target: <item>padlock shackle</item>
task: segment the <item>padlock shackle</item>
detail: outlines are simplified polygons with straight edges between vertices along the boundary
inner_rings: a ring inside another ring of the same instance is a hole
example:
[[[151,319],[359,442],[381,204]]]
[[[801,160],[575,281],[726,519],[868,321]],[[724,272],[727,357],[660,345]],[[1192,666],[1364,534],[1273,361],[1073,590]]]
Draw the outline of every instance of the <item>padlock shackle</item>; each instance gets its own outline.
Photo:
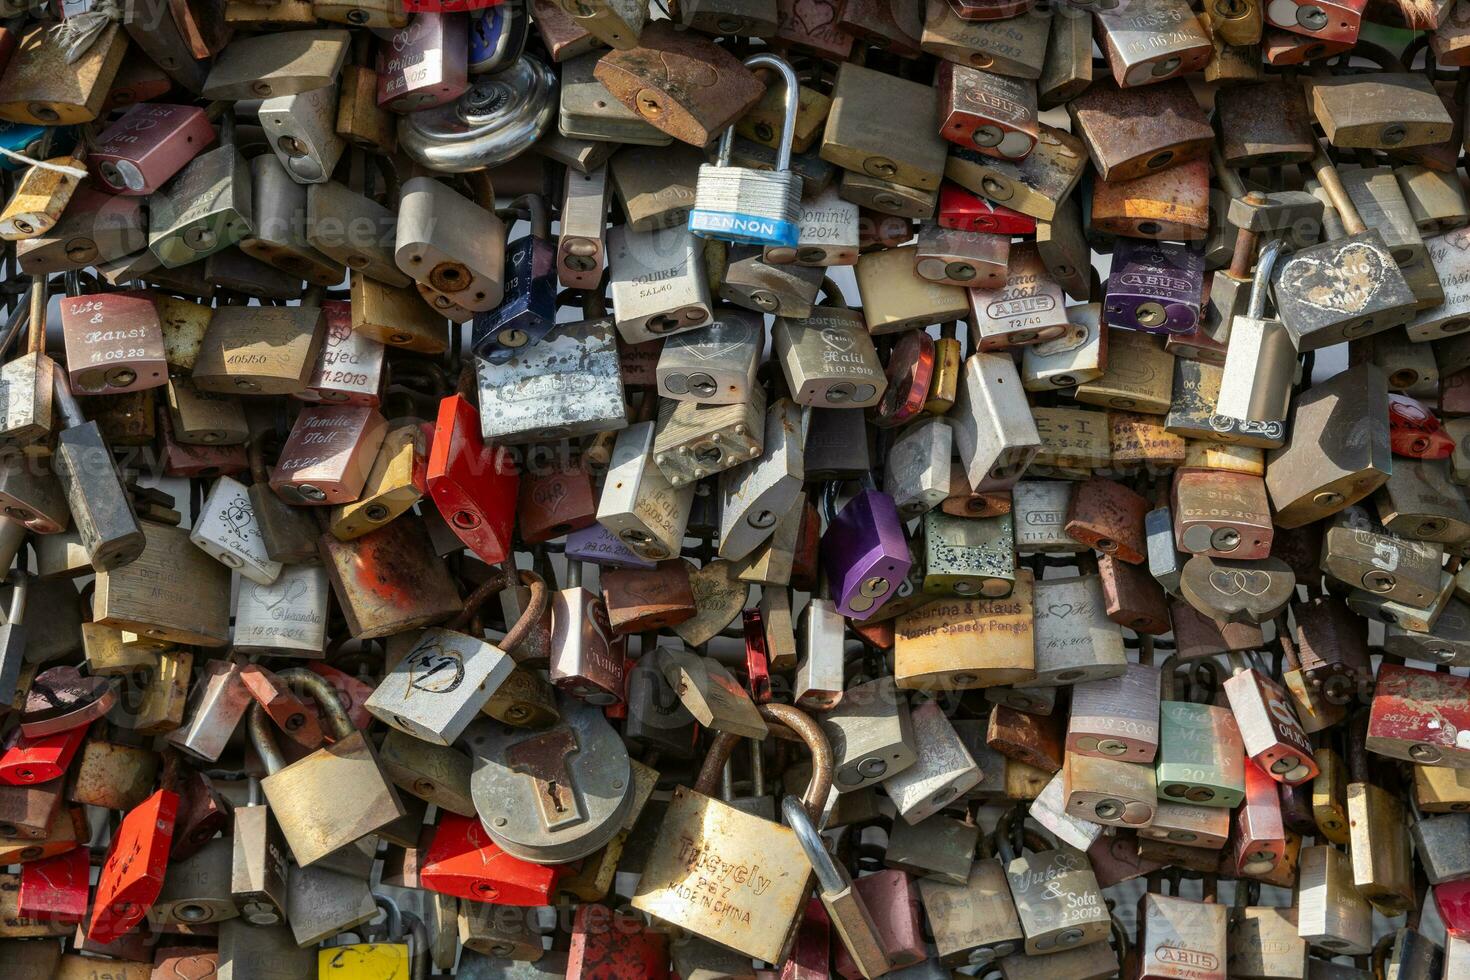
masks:
[[[31,580],[30,574],[22,569],[16,568],[9,571],[8,578],[13,586],[12,593],[6,614],[6,624],[22,624],[25,617],[28,596]]]
[[[843,891],[848,885],[840,869],[826,848],[812,818],[801,803],[793,795],[785,795],[781,803],[782,816],[786,825],[795,834],[817,877],[819,890],[823,894],[833,894]]]
[[[526,194],[513,199],[507,207],[494,211],[497,216],[508,222],[517,217],[526,217],[531,227],[531,237],[546,242],[550,237],[549,211],[541,195]]]
[[[70,388],[66,372],[61,365],[47,358],[45,362],[50,364],[53,372],[53,398],[57,412],[61,417],[65,428],[74,428],[86,424],[87,420]]]
[[[517,620],[509,629],[498,645],[506,653],[511,653],[525,641],[545,614],[549,601],[549,589],[541,576],[530,570],[522,570],[518,572],[519,582],[530,590],[530,597]],[[503,591],[509,586],[510,577],[505,571],[497,569],[497,574],[493,575],[472,591],[465,601],[464,609],[446,624],[445,628],[460,631],[466,628],[487,599]]]
[[[813,821],[818,820],[830,791],[833,771],[833,756],[829,742],[818,724],[806,714],[793,706],[776,703],[765,703],[756,706],[764,720],[771,725],[771,733],[777,737],[799,740],[806,744],[812,755],[812,774],[801,801]],[[712,741],[693,788],[705,796],[716,797],[725,763],[742,736],[720,731]]]
[[[1338,173],[1321,142],[1314,140],[1315,150],[1311,163],[1315,176],[1336,211],[1345,231],[1349,235],[1356,235],[1367,230],[1365,225]]]
[[[32,278],[32,284],[28,299],[29,300],[27,326],[27,353],[44,353],[49,293],[47,277],[43,274]]]
[[[429,946],[430,942],[427,927],[419,916],[410,910],[401,913],[402,919],[406,926],[407,934],[411,938],[410,949],[410,980],[426,980],[430,964]]]
[[[1259,320],[1264,318],[1268,288],[1278,259],[1286,247],[1280,238],[1273,238],[1265,243],[1258,256],[1249,299],[1247,317]]]
[[[292,667],[276,672],[277,677],[286,684],[293,684],[315,701],[325,718],[326,725],[336,742],[355,734],[356,730],[340,700],[337,691],[327,679],[304,667]],[[319,512],[325,508],[311,508]]]
[[[819,293],[828,300],[834,300],[836,305],[842,308],[850,308],[843,290],[830,276],[823,276],[819,288]],[[819,305],[830,305],[824,302]]]
[[[247,721],[247,735],[265,767],[267,776],[273,775],[286,767],[286,761],[276,744],[270,720],[262,705],[257,701],[252,704]]]
[[[388,896],[374,892],[372,896],[375,903],[379,909],[383,910],[385,917],[382,927],[387,942],[396,944],[405,942],[403,914],[396,900]]]
[[[800,103],[799,81],[790,63],[778,55],[762,52],[746,58],[742,64],[749,69],[766,68],[776,72],[781,78],[785,87],[785,109],[774,169],[778,172],[789,172],[791,168],[792,145],[794,141],[796,121]],[[734,125],[727,127],[720,140],[716,164],[720,167],[729,167],[733,151]]]

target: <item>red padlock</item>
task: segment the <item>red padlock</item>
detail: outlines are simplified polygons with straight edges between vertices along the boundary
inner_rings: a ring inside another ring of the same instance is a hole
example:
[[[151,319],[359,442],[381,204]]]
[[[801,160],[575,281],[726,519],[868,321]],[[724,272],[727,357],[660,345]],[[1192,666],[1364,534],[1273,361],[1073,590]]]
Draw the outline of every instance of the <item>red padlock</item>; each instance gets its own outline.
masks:
[[[527,907],[545,906],[553,903],[557,882],[565,872],[565,867],[534,864],[505,853],[488,837],[478,817],[467,817],[445,812],[442,816],[420,867],[420,887],[444,894],[486,903]]]
[[[951,182],[944,182],[940,188],[937,222],[942,227],[964,231],[981,232],[1008,235],[1034,235],[1037,227],[1036,219],[985,199]]]
[[[160,462],[166,476],[185,478],[212,478],[223,475],[233,475],[245,472],[249,467],[248,451],[246,445],[224,445],[182,444],[175,440],[172,422],[167,409],[160,407],[158,411],[157,431],[160,435]]]
[[[830,980],[829,968],[831,953],[831,925],[829,915],[820,898],[812,897],[809,901],[803,918],[798,927],[789,957],[782,967],[779,980]]]
[[[581,461],[541,459],[528,460],[527,470],[519,484],[518,523],[521,539],[528,544],[544,542],[590,526],[596,522],[597,499],[588,470]]]
[[[1455,881],[1445,882],[1433,887],[1433,895],[1436,907],[1447,931],[1454,936],[1470,935],[1470,879],[1461,879]]]
[[[771,702],[771,687],[768,652],[763,621],[758,609],[746,609],[742,614],[746,659],[747,689],[753,701],[758,704]]]
[[[1415,399],[1396,393],[1389,393],[1390,444],[1393,454],[1422,459],[1445,459],[1452,454],[1456,442],[1443,429],[1438,418]]]
[[[24,735],[18,728],[12,731],[6,749],[0,756],[0,781],[10,785],[35,785],[55,780],[65,773],[77,751],[86,739],[88,730],[86,726],[35,738]]]
[[[215,143],[216,133],[204,109],[192,106],[150,103],[132,106],[102,132],[88,155],[88,164],[99,184],[110,193],[135,196],[151,194],[195,157]]]
[[[935,344],[933,339],[922,330],[912,330],[900,335],[889,353],[886,367],[887,387],[881,400],[874,410],[872,421],[879,426],[892,428],[903,424],[920,415],[927,400],[935,365]]]
[[[479,413],[464,395],[454,394],[441,401],[429,457],[427,480],[430,494],[449,527],[477,557],[490,564],[499,564],[509,555],[516,512],[519,478],[513,459],[506,448],[488,445],[482,440]]]
[[[95,902],[86,930],[86,937],[93,942],[107,943],[129,932],[143,919],[162,888],[179,801],[177,793],[161,788],[124,817],[118,828],[99,876]]]
[[[660,980],[668,975],[669,967],[668,935],[644,924],[641,918],[615,911],[601,904],[591,903],[579,906],[574,919],[565,980]]]
[[[90,863],[87,848],[77,847],[63,854],[22,865],[18,897],[18,911],[21,916],[32,919],[80,923],[86,915],[89,895]]]

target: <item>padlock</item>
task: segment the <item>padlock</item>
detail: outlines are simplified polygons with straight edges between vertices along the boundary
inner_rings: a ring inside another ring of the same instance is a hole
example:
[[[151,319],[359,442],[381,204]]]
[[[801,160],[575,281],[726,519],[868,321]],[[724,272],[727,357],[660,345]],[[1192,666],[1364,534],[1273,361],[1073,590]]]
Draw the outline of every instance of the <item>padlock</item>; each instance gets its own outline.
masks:
[[[704,37],[675,29],[673,24],[651,21],[637,38],[636,44],[610,52],[599,61],[595,74],[616,99],[665,132],[693,146],[704,146],[758,102],[764,89],[754,75],[733,56]]]
[[[244,577],[263,585],[270,585],[281,574],[282,564],[271,560],[266,552],[245,485],[229,477],[220,477],[212,487],[190,534],[190,540],[228,568],[239,570]]]
[[[699,244],[686,226],[643,232],[614,228],[608,234],[609,265],[614,314],[619,334],[629,343],[640,343],[708,323],[712,318],[709,284]]]
[[[982,518],[961,518],[931,510],[924,515],[922,525],[923,591],[926,595],[967,597],[978,595],[1002,597],[1011,593],[1016,577],[1013,524],[1010,513]]]
[[[1372,909],[1355,887],[1350,859],[1345,853],[1326,843],[1303,848],[1300,859],[1298,930],[1300,936],[1311,944],[1331,951],[1335,954],[1362,955],[1371,951],[1372,941],[1371,919]]]
[[[1379,517],[1390,532],[1423,540],[1455,546],[1470,538],[1470,508],[1465,507],[1462,492],[1450,479],[1446,461],[1429,459],[1398,459],[1389,480],[1374,495]]]
[[[986,746],[1008,759],[1023,763],[1045,772],[1050,776],[1060,772],[1064,766],[1063,726],[1061,716],[1026,713],[1003,702],[993,706],[986,728]]]
[[[1361,364],[1313,386],[1295,400],[1291,436],[1286,445],[1269,453],[1266,480],[1274,512],[1273,522],[1279,527],[1294,528],[1323,518],[1363,499],[1387,481],[1391,469],[1386,378],[1375,365]],[[1343,439],[1346,425],[1356,433],[1350,444]]]
[[[252,707],[248,724],[251,741],[269,773],[261,782],[262,789],[280,823],[283,836],[302,869],[402,816],[404,811],[395,789],[385,778],[373,747],[352,724],[331,687],[316,674],[296,667],[278,673],[282,680],[299,685],[316,700],[336,741],[289,766],[274,746],[265,711],[258,703]],[[343,810],[341,793],[348,792],[358,801],[348,813]],[[288,808],[280,804],[285,798],[293,801]]]
[[[1207,203],[1210,165],[1205,157],[1197,157],[1182,164],[1132,178],[1093,182],[1090,206],[1090,229],[1095,236],[1112,235],[1151,239],[1198,241],[1208,238],[1210,221]]]
[[[629,426],[618,433],[608,474],[598,506],[597,520],[639,557],[652,561],[665,559],[680,553],[694,496],[693,484],[674,487],[655,463],[653,456],[655,429],[653,422],[641,422]]]
[[[855,271],[863,312],[870,332],[875,335],[901,332],[911,328],[963,318],[969,309],[964,289],[950,285],[928,282],[914,275],[917,246],[904,246],[869,253],[859,258]]]
[[[1222,473],[1190,469],[1176,471],[1172,486],[1171,509],[1174,519],[1175,537],[1181,550],[1193,554],[1247,561],[1266,558],[1270,551],[1273,535],[1265,483],[1261,478],[1237,473]]]
[[[936,221],[941,227],[964,231],[983,232],[1002,235],[1031,234],[1038,230],[1038,220],[1001,205],[993,203],[947,179],[941,186]]]
[[[513,459],[505,448],[485,443],[480,434],[478,414],[464,395],[456,394],[441,400],[425,474],[428,491],[454,533],[485,562],[498,563],[506,557],[514,517],[519,476]]]
[[[793,265],[772,265],[762,260],[763,250],[755,246],[737,245],[732,248],[719,285],[719,294],[722,298],[745,308],[782,317],[804,319],[810,314],[823,278],[821,268]]]
[[[1013,811],[1009,811],[996,830],[996,843],[1022,928],[1026,953],[1033,956],[1060,952],[1104,938],[1108,930],[1107,917],[1095,876],[1084,855],[1068,849],[1017,851],[1011,838],[1012,824],[1018,819]]]
[[[949,498],[951,478],[952,432],[946,419],[939,418],[921,421],[909,427],[891,444],[885,463],[883,489],[893,500],[904,520],[922,516]]]
[[[493,841],[515,857],[554,864],[585,856],[601,847],[620,829],[623,817],[632,802],[632,783],[627,755],[599,710],[562,698],[562,723],[542,732],[528,732],[482,721],[472,728],[467,740],[476,761],[471,787],[478,811],[498,814],[484,826]],[[504,811],[490,800],[519,800],[519,807]]]
[[[799,223],[797,244],[793,247],[775,246],[764,248],[763,260],[772,264],[790,263],[819,266],[852,265],[857,262],[859,247],[859,205],[843,198],[838,189],[830,188],[818,191],[808,188],[806,197],[799,204]]]
[[[768,247],[794,248],[798,245],[802,179],[791,171],[790,157],[799,108],[797,79],[789,64],[779,56],[762,54],[745,59],[744,66],[770,69],[782,77],[785,94],[785,111],[775,171],[750,170],[729,165],[735,130],[730,127],[722,137],[716,165],[700,165],[694,206],[688,218],[690,231],[697,236]]]
[[[803,654],[796,666],[793,693],[795,703],[804,708],[829,709],[837,705],[844,695],[845,675],[843,643],[844,621],[832,599],[821,596],[813,596],[802,611],[796,628]]]
[[[868,619],[895,595],[897,586],[908,574],[911,566],[910,554],[900,517],[893,499],[880,491],[864,490],[839,508],[835,508],[835,493],[830,495],[828,527],[822,538],[822,565],[829,578],[836,609],[841,615],[857,620]]]
[[[1233,815],[1232,842],[1228,855],[1229,865],[1237,876],[1260,878],[1271,874],[1287,860],[1289,830],[1284,826],[1279,794],[1272,778],[1258,766],[1246,765],[1243,802]]]
[[[240,664],[232,659],[210,659],[202,664],[198,681],[186,707],[187,723],[168,735],[169,744],[193,757],[211,762],[218,761],[235,729],[252,702],[250,694],[243,684]]]
[[[1264,422],[1277,422],[1286,420],[1297,362],[1297,352],[1280,320],[1264,318],[1265,291],[1280,247],[1279,240],[1273,240],[1265,246],[1258,260],[1249,306],[1232,321],[1216,407],[1218,414],[1225,417]]]
[[[611,100],[607,89],[593,74],[602,54],[594,52],[566,60],[561,72],[559,97],[558,130],[561,136],[600,142],[608,141],[633,145],[668,146],[673,138],[652,125],[637,112],[619,102]]]
[[[1139,898],[1137,943],[1140,980],[1162,980],[1179,976],[1186,971],[1197,971],[1200,976],[1223,977],[1227,953],[1228,909],[1216,903],[1212,889],[1214,875],[1207,875],[1203,888],[1203,901],[1197,902],[1181,898],[1176,880],[1173,896],[1162,895],[1157,875],[1149,875],[1148,891]]]
[[[1366,226],[1336,170],[1319,146],[1312,162],[1318,180],[1337,211],[1348,236],[1298,251],[1273,272],[1278,316],[1299,351],[1307,351],[1349,339],[1367,336],[1403,319],[1413,305],[1413,297],[1381,233]],[[1328,268],[1352,270],[1352,280],[1322,272]],[[1329,294],[1317,295],[1324,286]]]
[[[1107,338],[1110,332],[1101,327],[1101,304],[1090,303],[1064,309],[1069,324],[1061,335],[1050,340],[1024,346],[1022,350],[1022,383],[1027,391],[1045,391],[1075,386],[1094,380],[1103,374],[1106,364]]]
[[[203,259],[242,240],[255,231],[250,171],[235,144],[235,121],[228,111],[221,119],[219,145],[192,158],[149,198],[148,246],[165,268],[173,268]]]
[[[720,504],[719,557],[735,560],[745,557],[773,533],[780,516],[792,508],[803,481],[801,410],[787,398],[775,399],[766,412],[762,453],[719,474]]]
[[[1065,532],[1075,540],[1128,563],[1141,564],[1148,558],[1143,519],[1149,508],[1148,501],[1119,483],[1095,477],[1076,485],[1067,510]]]
[[[972,350],[988,351],[1052,340],[1062,335],[1068,326],[1060,288],[1050,277],[1034,246],[1018,245],[1010,250],[1007,277],[1004,284],[994,289],[979,285],[969,290]]]
[[[391,112],[402,114],[429,109],[456,101],[468,89],[468,24],[466,18],[457,14],[434,11],[421,13],[404,26],[388,35],[378,55],[378,105]]]
[[[468,200],[444,184],[429,177],[417,177],[405,182],[401,190],[395,237],[394,259],[400,271],[414,280],[432,308],[458,321],[469,318],[463,314],[490,311],[501,305],[508,285],[502,267],[507,258],[504,221],[482,204],[488,180],[475,184],[476,200]],[[436,215],[454,212],[456,221],[443,224]],[[543,277],[549,273],[548,256],[540,258],[548,268],[541,271]]]
[[[1201,111],[1186,85],[1179,81],[1138,91],[1097,84],[1069,103],[1074,129],[1085,143],[1100,177],[1108,182],[1138,178],[1209,155],[1210,130]],[[1124,122],[1132,132],[1128,140],[1119,139]],[[1100,31],[1106,22],[1100,10],[1097,14]]]
[[[621,702],[625,685],[622,644],[613,639],[603,599],[581,587],[581,562],[570,561],[567,587],[557,591],[551,602],[553,626],[552,638],[551,681],[560,688],[591,704],[604,706]]]
[[[612,631],[617,635],[673,626],[693,617],[695,611],[693,593],[689,578],[690,566],[686,559],[673,559],[658,563],[652,570],[611,568],[600,576],[603,599]]]
[[[595,525],[596,502],[589,474],[581,461],[554,463],[548,462],[531,467],[519,486],[518,521],[523,539],[528,543],[539,543],[566,535],[575,530]]]
[[[1247,756],[1274,780],[1289,785],[1298,785],[1314,778],[1318,773],[1310,742],[1295,715],[1285,692],[1277,682],[1252,668],[1241,667],[1223,686],[1239,728]]]
[[[653,459],[672,486],[681,487],[712,474],[726,471],[746,460],[759,455],[762,447],[756,433],[762,431],[766,402],[763,389],[755,389],[743,404],[708,404],[703,402],[666,400],[660,405],[653,446]]]
[[[1108,282],[1104,311],[1110,324],[1153,333],[1187,333],[1194,330],[1200,319],[1203,300],[1204,260],[1202,252],[1195,244],[1162,242],[1122,237],[1115,245],[1113,265]]]
[[[53,157],[30,167],[21,178],[0,214],[0,238],[17,241],[28,240],[45,234],[53,229],[69,204],[86,172],[84,168],[87,161],[82,148],[78,147],[69,155]],[[37,153],[42,157],[49,156],[51,140],[44,137]]]
[[[1036,656],[1036,679],[1017,684],[1021,688],[1059,686],[1120,676],[1126,667],[1121,635],[1106,617],[1101,585],[1096,574],[1037,580],[1034,585]]]
[[[167,370],[163,340],[156,308],[147,293],[130,292],[121,294],[68,295],[61,302],[62,324],[66,344],[69,381],[75,391],[88,395],[121,393],[157,387],[167,382]]]
[[[1456,701],[1461,695],[1459,681],[1464,679],[1449,675],[1387,663],[1380,670],[1373,698],[1367,738],[1368,748],[1376,753],[1428,765],[1440,765],[1458,769],[1470,766],[1453,740],[1440,730],[1443,725],[1453,724],[1458,712]]]
[[[290,307],[258,307],[228,306],[217,308],[202,341],[191,380],[200,390],[228,394],[292,394],[305,390],[313,372],[325,334],[325,320],[319,300],[309,295],[305,305]]]
[[[1019,159],[1030,153],[1037,140],[1036,88],[1021,80],[982,71],[946,60],[941,62],[937,70],[936,85],[939,90],[941,129],[945,139],[962,146],[974,145],[981,153],[1002,158]]]
[[[1163,699],[1160,703],[1160,723],[1156,773],[1160,802],[1167,800],[1199,806],[1232,808],[1243,799],[1245,759],[1237,723],[1228,709],[1213,705],[1174,700],[1175,666],[1172,657],[1161,670],[1164,681]]]
[[[671,400],[696,402],[702,405],[728,405],[746,402],[753,398],[764,330],[757,316],[747,312],[725,308],[716,310],[716,318],[706,326],[669,337],[662,345],[656,369],[660,396]]]
[[[89,122],[99,117],[105,100],[121,65],[129,41],[117,23],[109,23],[92,34],[90,42],[84,49],[56,42],[39,24],[11,42],[14,47],[0,81],[7,96],[0,103],[0,118],[19,123],[30,123],[47,126]]]
[[[972,489],[1002,489],[1015,484],[1041,447],[1040,435],[1029,407],[1013,360],[1008,356],[977,352],[967,359],[956,403],[949,416],[954,430],[954,442]]]
[[[17,910],[20,915],[32,919],[77,923],[86,917],[88,900],[90,863],[86,849],[76,846],[70,851],[54,856],[22,864],[17,899]]]
[[[555,247],[550,241],[544,205],[538,196],[524,196],[513,201],[510,207],[497,212],[499,217],[512,218],[519,214],[529,214],[531,234],[508,245],[506,253],[506,272],[503,300],[475,316],[473,346],[477,353],[490,361],[505,361],[517,349],[541,340],[554,325],[556,283],[551,269],[556,262]]]
[[[1117,85],[1127,87],[1150,85],[1200,70],[1209,59],[1212,47],[1208,35],[1189,5],[1179,0],[1171,0],[1145,12],[1127,4],[1100,3],[1092,6],[1099,42]]]
[[[299,93],[269,97],[261,102],[257,115],[271,149],[293,181],[305,184],[320,184],[328,181],[346,146],[336,130],[339,101],[337,84],[329,85]]]

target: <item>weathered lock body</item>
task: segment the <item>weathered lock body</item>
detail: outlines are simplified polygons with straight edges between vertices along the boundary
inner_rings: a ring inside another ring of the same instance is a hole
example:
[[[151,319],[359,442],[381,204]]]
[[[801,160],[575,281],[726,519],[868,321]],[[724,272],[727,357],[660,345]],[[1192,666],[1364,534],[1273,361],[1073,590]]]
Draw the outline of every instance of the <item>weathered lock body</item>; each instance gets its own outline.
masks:
[[[1318,773],[1310,742],[1291,708],[1289,698],[1279,684],[1254,669],[1244,669],[1225,681],[1224,688],[1237,721],[1247,756],[1275,780],[1290,785],[1297,785],[1313,779]]]
[[[258,704],[252,707],[249,722],[252,743],[261,754],[269,773],[260,784],[268,802],[292,799],[292,806],[271,805],[287,843],[302,869],[328,856],[333,852],[402,818],[404,810],[395,788],[387,781],[372,744],[353,726],[331,686],[318,675],[297,667],[280,672],[282,680],[301,684],[322,709],[337,740],[289,766],[274,747],[264,709]],[[355,802],[346,813],[342,806],[342,793],[351,793]]]
[[[1156,768],[1157,783],[1160,799],[1201,806],[1232,808],[1243,799],[1245,758],[1238,725],[1228,709],[1212,705],[1167,700],[1160,702],[1160,729]]]
[[[927,595],[964,597],[979,595],[997,597],[1009,594],[1015,583],[1014,538],[1012,515],[1006,514],[983,518],[962,518],[931,510],[924,515],[922,552],[923,568],[923,590]]]
[[[1147,548],[1143,520],[1149,509],[1148,501],[1119,483],[1095,477],[1077,485],[1071,496],[1066,513],[1065,532],[1074,540],[1126,562],[1139,565],[1147,559]]]
[[[1426,765],[1444,766],[1457,769],[1470,768],[1470,760],[1453,736],[1463,720],[1464,677],[1390,664],[1385,664],[1380,669],[1372,703],[1366,746],[1373,752]]]
[[[1363,955],[1372,949],[1371,908],[1354,886],[1351,861],[1346,853],[1326,844],[1303,847],[1300,857],[1298,927],[1299,935],[1313,945],[1329,950],[1335,954]]]
[[[771,332],[773,355],[779,358],[794,401],[798,404],[862,409],[876,404],[884,394],[888,384],[875,348],[860,313],[838,307],[815,307],[810,318],[804,320],[777,318]]]
[[[306,279],[317,286],[331,286],[340,283],[345,267],[315,249],[306,238],[307,190],[275,155],[262,154],[250,161],[252,221],[253,230],[238,243],[242,252],[292,276]]]
[[[1100,582],[1095,574],[1036,580],[1034,589],[1036,653],[1036,679],[1016,685],[1020,687],[1051,687],[1121,676],[1126,666],[1121,634],[1106,617]]]
[[[1072,707],[1067,730],[1067,752],[1084,756],[1094,756],[1152,765],[1157,751],[1159,735],[1159,670],[1144,664],[1129,664],[1119,677],[1085,682],[1074,685]]]
[[[227,117],[221,145],[196,156],[149,198],[148,246],[164,267],[173,268],[203,259],[242,240],[254,231],[254,213],[251,178],[248,166],[233,142],[232,126]]]
[[[1032,633],[1033,579],[1028,569],[1018,569],[1013,589],[1007,597],[991,599],[961,598],[931,603],[901,615],[895,625],[895,678],[899,688],[960,690],[1030,680],[1035,676],[1035,654]],[[959,638],[984,636],[984,642],[955,642]]]
[[[1043,391],[1074,386],[1094,380],[1102,375],[1105,370],[1108,332],[1100,326],[1101,305],[1090,303],[1079,306],[1068,307],[1065,311],[1068,321],[1067,329],[1059,337],[1023,347],[1022,380],[1027,391]]]
[[[353,501],[360,495],[387,429],[386,422],[374,407],[367,406],[334,406],[305,409],[299,416],[270,477],[270,488],[291,505],[337,505]]]
[[[317,304],[291,307],[254,307],[232,306],[217,308],[204,336],[191,378],[200,390],[230,394],[293,394],[306,388],[326,333],[322,309]]]
[[[1364,498],[1386,482],[1392,468],[1388,437],[1386,377],[1376,366],[1362,363],[1316,385],[1296,399],[1292,429],[1286,445],[1268,454],[1266,484],[1273,505],[1275,525],[1285,528],[1296,528],[1329,515]]]
[[[940,96],[941,129],[945,139],[960,145],[972,145],[988,155],[1016,159],[1027,157],[1035,145],[1037,135],[1036,106],[1036,88],[1024,81],[998,74],[992,74],[946,60],[940,63],[936,80]]]
[[[936,507],[949,496],[951,471],[952,431],[944,418],[919,421],[907,429],[890,446],[884,469],[883,489],[894,501],[903,519],[919,517]]]
[[[245,485],[229,477],[220,477],[213,486],[190,533],[190,540],[228,568],[239,570],[242,575],[254,582],[269,585],[280,575],[282,566],[268,557]]]
[[[1052,340],[1064,334],[1068,326],[1061,289],[1051,278],[1035,247],[1026,243],[1011,248],[1005,283],[995,288],[981,288],[981,283],[969,290],[972,350],[985,351]]]
[[[215,133],[203,110],[190,106],[150,103],[140,103],[129,108],[122,116],[99,135],[96,146],[89,156],[89,167],[110,192],[128,195],[151,194],[214,141]]]
[[[478,200],[471,201],[432,177],[416,177],[404,182],[400,192],[393,258],[401,272],[429,291],[429,304],[444,315],[466,319],[454,309],[475,313],[493,310],[502,303],[509,285],[504,221]],[[441,220],[444,214],[454,214],[454,221]]]
[[[1470,328],[1470,297],[1460,284],[1457,272],[1465,268],[1464,247],[1470,240],[1470,234],[1463,227],[1425,238],[1424,243],[1430,262],[1439,274],[1441,284],[1445,287],[1443,299],[1440,303],[1417,311],[1406,325],[1405,332],[1410,341],[1418,342],[1440,339],[1461,333]]]
[[[1430,542],[1442,542],[1452,546],[1461,544],[1470,538],[1470,506],[1466,505],[1462,489],[1450,481],[1448,464],[1441,460],[1399,458],[1388,480],[1375,496],[1380,518],[1389,531]]]
[[[1333,518],[1323,535],[1322,566],[1327,575],[1347,585],[1415,606],[1429,607],[1442,588],[1443,546],[1399,536],[1383,527],[1362,508],[1354,506],[1345,509]]]
[[[664,401],[660,407],[653,447],[654,461],[672,485],[680,487],[715,473],[723,472],[760,453],[766,403],[763,389],[753,389],[749,399],[739,404],[712,404],[688,401]]]
[[[1232,837],[1229,859],[1230,866],[1237,875],[1261,878],[1272,874],[1287,860],[1289,831],[1284,824],[1280,800],[1275,781],[1256,765],[1246,765],[1244,800],[1233,816]]]
[[[1106,367],[1097,378],[1078,382],[1074,397],[1081,402],[1140,413],[1164,414],[1170,410],[1171,383],[1175,372],[1175,356],[1165,351],[1159,339],[1138,331],[1109,327],[1102,346],[1106,353]]]
[[[1000,489],[1014,485],[1039,450],[1041,441],[1013,360],[1008,356],[980,353],[967,358],[956,402],[950,416],[954,431],[954,442],[972,488]]]
[[[1261,478],[1237,473],[1222,473],[1200,470],[1179,470],[1175,475],[1172,487],[1171,509],[1174,519],[1175,536],[1181,550],[1194,554],[1242,560],[1263,559],[1269,554],[1273,535],[1265,483]]]

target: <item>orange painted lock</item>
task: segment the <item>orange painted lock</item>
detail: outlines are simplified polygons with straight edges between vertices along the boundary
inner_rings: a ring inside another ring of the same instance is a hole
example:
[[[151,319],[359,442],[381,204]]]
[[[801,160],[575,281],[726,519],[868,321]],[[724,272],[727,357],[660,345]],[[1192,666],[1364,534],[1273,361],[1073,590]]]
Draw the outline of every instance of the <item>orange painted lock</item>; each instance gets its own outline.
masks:
[[[420,887],[439,893],[490,904],[535,907],[553,904],[557,882],[566,871],[566,867],[535,864],[507,854],[490,839],[478,817],[468,817],[446,812],[442,816],[420,867]]]
[[[251,695],[264,709],[275,725],[290,738],[305,749],[314,750],[323,744],[323,731],[314,709],[308,706],[274,673],[257,664],[247,664],[241,668],[241,679]]]
[[[87,847],[77,847],[65,853],[22,865],[18,898],[18,911],[21,916],[31,919],[80,923],[86,915],[89,895],[90,862]]]
[[[429,492],[448,526],[478,558],[495,565],[509,555],[516,513],[519,479],[514,461],[505,448],[488,444],[482,439],[479,413],[465,396],[457,393],[441,400],[430,451],[427,474]]]
[[[178,795],[167,789],[159,789],[124,817],[118,828],[100,873],[95,898],[85,935],[91,942],[108,943],[128,933],[141,922],[161,891],[177,814]]]

